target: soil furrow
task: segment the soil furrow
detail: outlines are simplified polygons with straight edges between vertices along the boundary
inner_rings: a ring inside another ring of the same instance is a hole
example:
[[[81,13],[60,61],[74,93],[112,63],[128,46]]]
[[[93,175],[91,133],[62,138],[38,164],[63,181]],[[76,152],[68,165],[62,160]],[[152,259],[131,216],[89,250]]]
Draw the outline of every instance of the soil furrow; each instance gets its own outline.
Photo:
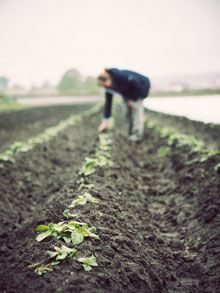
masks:
[[[177,131],[177,132],[189,135],[193,135],[198,139],[204,141],[205,144],[207,148],[214,149],[220,149],[220,125],[209,123],[209,124],[197,121],[194,121],[189,119],[185,117],[166,114],[154,111],[148,110],[147,109],[146,114],[148,118],[153,119],[158,123],[164,126],[174,127]]]
[[[0,114],[0,153],[6,149],[13,143],[16,141],[24,141],[31,137],[40,133],[45,129],[51,126],[55,125],[60,121],[69,117],[70,115],[75,114],[87,109],[90,106],[86,105],[61,105],[57,106],[50,106],[37,108],[33,108],[21,110],[15,112],[7,113]]]
[[[1,234],[3,238],[5,233],[21,227],[24,222],[31,221],[37,209],[41,209],[48,200],[53,198],[55,193],[63,187],[64,183],[75,177],[85,154],[91,149],[94,140],[96,136],[97,121],[94,114],[90,117],[84,119],[82,123],[69,128],[61,133],[50,142],[40,145],[35,146],[35,148],[27,153],[18,155],[16,163],[5,162],[0,165],[0,176],[1,180],[0,187],[1,207],[0,205],[1,230]]]
[[[90,239],[85,241],[77,247],[79,255],[88,255],[92,252],[96,257],[99,265],[89,272],[85,272],[79,263],[74,260],[68,260],[55,268],[53,272],[47,274],[42,277],[35,275],[32,270],[26,268],[29,264],[45,258],[45,251],[57,241],[46,240],[40,243],[35,240],[36,234],[34,230],[37,224],[62,221],[62,212],[77,193],[76,177],[70,182],[65,181],[59,182],[60,187],[59,191],[55,191],[53,199],[42,210],[35,214],[32,221],[18,229],[6,239],[4,246],[4,254],[1,259],[5,264],[0,271],[2,288],[8,292],[161,292],[218,292],[220,280],[219,275],[219,261],[220,257],[219,244],[220,237],[219,230],[220,212],[219,189],[219,176],[214,168],[219,161],[219,157],[212,157],[202,164],[195,158],[199,154],[193,153],[185,146],[176,148],[172,146],[168,155],[160,158],[157,151],[162,146],[166,146],[167,142],[159,137],[152,129],[146,129],[143,143],[133,144],[128,143],[123,122],[118,117],[114,134],[112,154],[113,166],[100,168],[87,179],[87,183],[95,184],[91,194],[100,200],[98,205],[88,204],[75,210],[81,214],[78,219],[96,227],[101,240]],[[83,138],[85,146],[94,137],[94,133]],[[92,125],[80,124],[78,129],[88,127],[88,132],[92,131]],[[96,117],[94,124],[98,123]],[[77,163],[76,169],[80,167]]]

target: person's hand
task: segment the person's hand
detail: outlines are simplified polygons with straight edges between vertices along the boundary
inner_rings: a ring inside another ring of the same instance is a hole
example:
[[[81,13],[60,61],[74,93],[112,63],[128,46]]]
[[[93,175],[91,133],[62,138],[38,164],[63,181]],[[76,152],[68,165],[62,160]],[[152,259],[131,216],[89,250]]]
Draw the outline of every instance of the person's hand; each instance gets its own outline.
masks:
[[[109,124],[108,121],[101,121],[103,122],[99,125],[98,130],[98,132],[102,132],[109,128]]]
[[[127,100],[127,107],[129,108],[133,108],[133,104],[131,100]]]

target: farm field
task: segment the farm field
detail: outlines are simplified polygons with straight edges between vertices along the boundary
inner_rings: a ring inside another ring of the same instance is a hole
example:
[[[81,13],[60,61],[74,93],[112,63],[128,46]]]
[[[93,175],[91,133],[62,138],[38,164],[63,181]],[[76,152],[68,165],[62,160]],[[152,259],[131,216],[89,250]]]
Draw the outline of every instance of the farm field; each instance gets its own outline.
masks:
[[[98,136],[97,128],[101,118],[101,109],[97,107],[91,112],[91,106],[76,105],[72,106],[52,106],[39,109],[27,109],[11,113],[0,114],[0,153],[4,152],[16,141],[26,142],[31,136],[35,136],[67,119],[71,114],[78,118],[48,139],[26,151],[15,154],[14,161],[0,161],[0,218],[1,222],[0,235],[0,287],[2,292],[218,292],[220,285],[220,162],[219,148],[220,125],[207,124],[147,110],[146,115],[146,127],[143,142],[136,144],[129,143],[126,136],[126,124],[117,105],[115,111],[115,126],[108,132]]]
[[[56,124],[63,119],[65,119],[73,113],[76,113],[83,110],[89,106],[83,105],[61,105],[59,106],[54,106],[40,107],[28,109],[21,109],[21,110],[9,113],[4,113],[0,114],[0,142],[1,140],[0,148],[0,152],[9,147],[13,142],[18,141],[23,141],[27,139],[31,136],[35,135],[41,132],[48,127],[52,126]]]

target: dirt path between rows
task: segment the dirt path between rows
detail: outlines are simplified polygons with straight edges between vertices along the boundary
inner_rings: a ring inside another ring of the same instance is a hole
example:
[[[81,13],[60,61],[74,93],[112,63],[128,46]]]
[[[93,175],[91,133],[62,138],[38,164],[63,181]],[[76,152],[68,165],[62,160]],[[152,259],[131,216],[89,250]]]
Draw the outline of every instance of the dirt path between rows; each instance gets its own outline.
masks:
[[[13,143],[17,141],[24,141],[31,137],[36,135],[40,133],[45,129],[52,126],[56,125],[60,121],[67,118],[71,115],[76,114],[87,109],[90,105],[66,105],[52,106],[33,108],[21,110],[15,112],[7,113],[0,114],[0,153],[6,149]]]
[[[87,240],[78,246],[79,255],[92,253],[96,256],[99,266],[86,273],[78,262],[71,260],[66,261],[52,272],[40,277],[27,268],[28,264],[45,259],[44,252],[57,242],[46,240],[40,243],[36,242],[34,229],[39,223],[57,222],[63,219],[62,212],[70,202],[70,197],[76,196],[76,169],[70,171],[73,177],[72,182],[67,182],[63,179],[59,182],[60,190],[54,193],[53,201],[41,206],[41,210],[35,214],[33,219],[14,232],[4,237],[4,253],[0,259],[5,265],[0,268],[1,288],[7,292],[185,292],[218,292],[220,280],[220,256],[219,243],[220,239],[219,226],[220,221],[219,176],[214,169],[219,158],[213,158],[202,164],[198,162],[196,154],[190,154],[187,148],[172,148],[170,155],[164,158],[158,158],[157,153],[158,148],[167,143],[151,130],[146,129],[143,142],[137,145],[128,143],[123,122],[118,118],[114,134],[114,142],[112,152],[113,167],[107,168],[101,168],[88,178],[88,183],[94,183],[92,194],[101,202],[96,206],[89,204],[76,209],[80,212],[79,220],[86,222],[96,227],[101,240]],[[91,136],[85,133],[84,138],[84,145],[89,143]],[[84,149],[84,156],[92,153],[89,149]],[[88,132],[92,131],[93,127],[87,124]],[[94,118],[94,125],[98,122]],[[47,153],[48,147],[45,151],[45,158]],[[85,130],[85,124],[81,129]]]
[[[29,151],[28,153],[20,154],[17,159],[15,164],[8,162],[2,162],[0,165],[0,197],[1,201],[0,210],[0,215],[1,223],[0,234],[4,238],[6,231],[10,232],[18,228],[21,228],[24,222],[31,221],[36,215],[36,209],[42,209],[45,203],[53,200],[53,198],[65,184],[69,180],[76,176],[86,153],[93,147],[93,142],[96,137],[96,131],[98,122],[94,114],[81,123],[65,130],[55,138],[46,144],[36,145],[33,150]]]

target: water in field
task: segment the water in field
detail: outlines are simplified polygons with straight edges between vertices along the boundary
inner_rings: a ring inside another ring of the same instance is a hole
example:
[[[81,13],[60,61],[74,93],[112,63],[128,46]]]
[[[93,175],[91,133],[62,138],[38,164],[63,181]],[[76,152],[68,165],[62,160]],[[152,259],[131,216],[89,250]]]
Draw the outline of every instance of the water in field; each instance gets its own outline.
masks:
[[[190,119],[201,121],[208,123],[215,123],[220,124],[220,95],[210,96],[203,96],[181,97],[157,97],[159,98],[151,97],[147,98],[144,102],[146,107],[149,109],[179,116],[184,116]]]

